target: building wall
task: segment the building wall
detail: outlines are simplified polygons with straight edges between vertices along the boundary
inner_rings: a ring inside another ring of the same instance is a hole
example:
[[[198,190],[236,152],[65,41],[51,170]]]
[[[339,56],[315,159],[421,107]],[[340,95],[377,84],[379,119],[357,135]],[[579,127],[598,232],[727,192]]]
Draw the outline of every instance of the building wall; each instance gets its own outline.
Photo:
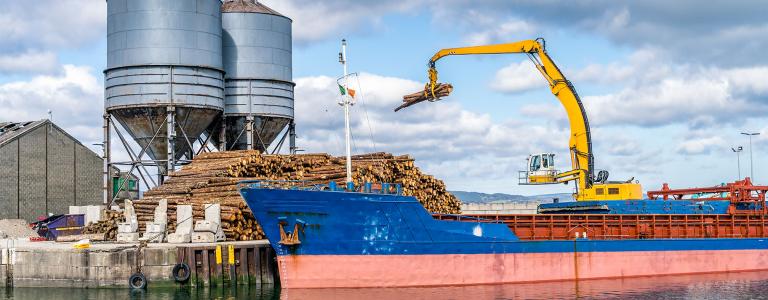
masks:
[[[46,160],[46,142],[47,134],[46,125],[25,133],[19,139],[20,145],[18,154],[20,159],[19,176],[20,183],[19,188],[20,193],[18,201],[19,205],[19,213],[18,217],[31,221],[36,220],[38,216],[45,215],[47,211],[46,200],[47,193],[46,180],[47,175]]]
[[[19,187],[18,182],[19,178],[18,173],[19,169],[18,150],[19,145],[18,141],[13,141],[1,147],[0,148],[0,218],[13,218],[18,216],[18,195]]]
[[[22,218],[28,221],[35,221],[38,216],[43,216],[49,213],[58,214],[68,213],[69,205],[97,205],[102,203],[102,159],[95,153],[72,138],[56,127],[47,124],[24,133],[15,140],[0,146],[0,218]]]
[[[76,205],[98,205],[102,204],[103,192],[103,161],[101,157],[86,147],[80,144],[75,144],[76,157],[75,164],[77,171],[77,178],[75,186],[77,198],[75,199]]]
[[[74,205],[76,196],[75,191],[75,151],[74,146],[76,143],[68,136],[56,129],[48,130],[47,147],[48,158],[47,161],[47,201],[48,211],[56,213],[61,212],[68,212],[69,205]]]

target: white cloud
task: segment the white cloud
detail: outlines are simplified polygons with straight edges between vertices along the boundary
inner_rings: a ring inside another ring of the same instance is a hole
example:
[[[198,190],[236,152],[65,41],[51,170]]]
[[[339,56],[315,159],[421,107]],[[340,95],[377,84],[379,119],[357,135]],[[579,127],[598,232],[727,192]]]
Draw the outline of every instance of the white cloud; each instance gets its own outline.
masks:
[[[478,31],[476,31],[469,34],[466,39],[466,43],[472,45],[478,45],[502,42],[508,42],[509,38],[516,36],[520,37],[529,36],[537,31],[537,28],[532,23],[522,20],[514,19],[510,19],[498,25],[495,21],[491,22],[482,22],[486,24]],[[474,18],[471,14],[468,18]],[[476,11],[475,14],[479,14]]]
[[[58,62],[57,54],[49,51],[43,52],[30,50],[26,52],[18,54],[14,54],[0,55],[0,74],[7,73],[15,74],[22,73],[43,73],[48,74],[60,69]]]
[[[746,101],[735,99],[730,94],[728,82],[716,79],[712,80],[701,78],[694,79],[668,78],[652,86],[632,87],[625,88],[617,93],[583,97],[590,119],[595,124],[630,124],[646,126],[660,126],[677,122],[684,122],[696,116],[709,115],[720,117],[724,117],[731,114],[748,112],[752,109]]]
[[[625,58],[604,64],[590,64],[580,69],[566,70],[566,74],[574,83],[581,97],[592,125],[618,125],[663,126],[671,124],[686,124],[691,128],[696,129],[725,123],[738,124],[748,118],[758,118],[768,113],[768,82],[761,79],[768,77],[768,67],[761,65],[734,68],[706,67],[676,63],[660,57],[657,49],[643,48],[632,53]],[[535,87],[536,80],[525,66],[521,63],[500,69],[492,86],[501,92],[520,92]],[[553,104],[529,104],[522,107],[521,111],[524,115],[533,116],[555,109]],[[595,92],[594,86],[604,87]],[[559,115],[558,119],[564,119],[564,115]]]
[[[0,1],[0,37],[0,50],[19,52],[32,48],[37,49],[47,49],[53,47],[75,48],[94,41],[106,35],[106,1],[82,0],[40,0],[31,2],[27,1]]]
[[[497,71],[493,80],[490,85],[495,90],[507,93],[515,93],[540,88],[547,88],[548,86],[547,82],[531,62],[527,61],[523,61],[518,63],[513,63]]]
[[[725,66],[736,64],[747,66],[757,62],[764,63],[768,61],[763,54],[768,40],[759,38],[768,34],[768,24],[761,9],[765,4],[759,0],[723,1],[704,5],[692,0],[669,1],[665,0],[627,1],[598,0],[594,1],[551,1],[529,0],[501,1],[444,0],[440,2],[427,1],[439,24],[463,28],[470,40],[479,33],[492,31],[496,28],[502,28],[503,20],[524,18],[534,30],[535,36],[548,36],[568,34],[584,35],[607,39],[613,44],[637,48],[648,47],[661,47],[666,55],[685,62]],[[520,37],[504,36],[503,40],[519,40]],[[477,22],[469,16],[482,16]],[[496,22],[484,21],[491,19]]]
[[[688,155],[707,154],[711,153],[713,151],[725,149],[727,145],[726,141],[722,137],[716,136],[706,136],[702,137],[698,137],[687,139],[683,141],[678,144],[676,149],[679,153]]]
[[[28,81],[11,82],[0,85],[0,114],[0,121],[27,121],[43,119],[47,117],[47,110],[51,110],[53,114],[53,122],[67,130],[74,129],[74,135],[85,143],[92,142],[94,137],[99,136],[103,103],[103,88],[100,81],[89,67],[64,65],[62,74],[53,76],[37,76]]]
[[[326,1],[292,0],[264,0],[264,4],[287,16],[293,20],[293,38],[300,43],[316,41],[333,36],[340,38],[364,28],[360,25],[377,25],[385,14],[396,12],[405,12],[421,3],[418,1],[358,1],[348,0]]]

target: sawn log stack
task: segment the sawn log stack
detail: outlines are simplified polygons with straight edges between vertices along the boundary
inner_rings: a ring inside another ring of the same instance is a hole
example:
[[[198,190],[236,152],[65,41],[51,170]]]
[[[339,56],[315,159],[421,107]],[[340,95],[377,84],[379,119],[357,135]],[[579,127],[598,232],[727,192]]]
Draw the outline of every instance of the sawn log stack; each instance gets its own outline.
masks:
[[[176,205],[191,204],[195,220],[203,219],[203,205],[207,203],[220,203],[222,210],[221,215],[223,228],[228,240],[252,240],[264,238],[262,231],[236,189],[236,184],[243,180],[301,180],[311,184],[326,184],[330,181],[335,181],[342,187],[346,177],[344,158],[334,157],[327,154],[263,155],[255,151],[226,151],[201,154],[179,171],[172,173],[164,184],[144,193],[143,199],[134,202],[140,225],[140,230],[144,229],[145,223],[151,221],[154,209],[162,198],[168,200],[169,231],[173,232],[176,215]],[[407,155],[397,156],[386,153],[373,153],[353,156],[353,179],[357,187],[365,182],[401,183],[404,194],[414,196],[432,213],[460,213],[460,201],[447,191],[444,183],[430,175],[423,174],[414,164],[414,159]]]

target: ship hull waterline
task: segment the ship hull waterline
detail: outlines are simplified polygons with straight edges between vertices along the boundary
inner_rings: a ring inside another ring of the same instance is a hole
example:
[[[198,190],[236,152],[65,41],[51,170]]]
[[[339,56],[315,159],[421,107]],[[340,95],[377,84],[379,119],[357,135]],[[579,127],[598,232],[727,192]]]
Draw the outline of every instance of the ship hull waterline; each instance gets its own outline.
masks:
[[[281,286],[285,288],[345,288],[445,286],[520,283],[672,275],[732,272],[766,270],[768,265],[768,250],[714,250],[712,251],[618,252],[547,253],[495,254],[398,255],[288,255],[278,257]]]

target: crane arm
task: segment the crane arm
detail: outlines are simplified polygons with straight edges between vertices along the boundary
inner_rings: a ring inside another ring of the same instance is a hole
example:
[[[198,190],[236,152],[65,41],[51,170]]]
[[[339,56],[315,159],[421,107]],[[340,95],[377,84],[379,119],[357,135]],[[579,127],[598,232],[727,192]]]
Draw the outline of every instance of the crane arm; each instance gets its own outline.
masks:
[[[570,133],[569,146],[572,165],[572,170],[563,174],[569,174],[560,178],[566,178],[572,176],[573,180],[578,180],[580,188],[592,188],[594,173],[594,163],[590,131],[587,116],[582,103],[572,84],[564,76],[546,52],[544,39],[536,39],[502,44],[443,49],[439,51],[430,59],[428,72],[429,80],[426,90],[432,94],[433,98],[437,98],[434,93],[438,78],[438,73],[435,65],[437,61],[446,56],[459,55],[476,55],[522,53],[527,54],[539,71],[548,82],[552,93],[557,97],[566,111],[570,124]]]

